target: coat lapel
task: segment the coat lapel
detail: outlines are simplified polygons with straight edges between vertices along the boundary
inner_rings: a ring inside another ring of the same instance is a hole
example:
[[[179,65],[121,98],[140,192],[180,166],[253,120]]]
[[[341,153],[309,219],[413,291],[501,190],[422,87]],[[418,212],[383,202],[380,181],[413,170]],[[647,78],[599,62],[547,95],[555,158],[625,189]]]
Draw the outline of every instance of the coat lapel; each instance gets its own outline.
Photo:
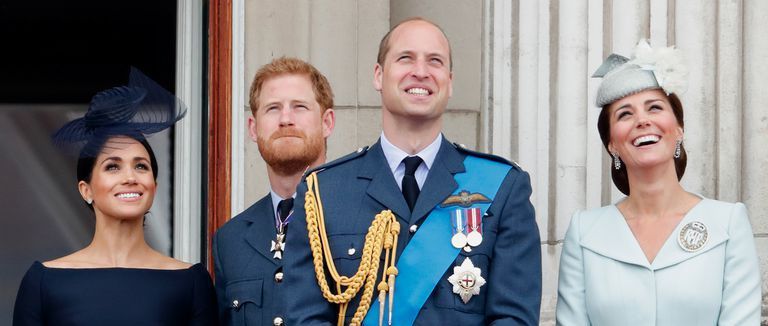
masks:
[[[273,253],[270,252],[271,242],[276,236],[276,231],[274,223],[274,214],[272,206],[271,196],[267,195],[249,209],[246,214],[241,217],[251,222],[245,235],[245,241],[256,251],[262,255],[275,265],[279,264],[273,257]]]
[[[601,210],[601,215],[594,219],[591,228],[585,230],[581,240],[581,246],[600,255],[619,261],[645,267],[650,269],[650,265],[621,213],[614,205],[610,205]]]
[[[728,240],[727,226],[724,224],[730,212],[722,206],[713,204],[713,200],[703,199],[700,203],[693,207],[683,218],[665,242],[652,263],[649,263],[632,232],[621,214],[615,205],[607,206],[599,217],[593,220],[593,225],[582,234],[581,246],[600,255],[619,261],[645,267],[651,270],[657,270],[675,265],[704,253]],[[687,252],[680,247],[677,239],[683,227],[693,221],[703,222],[707,226],[708,240],[704,247],[694,252]]]
[[[726,222],[730,213],[726,206],[714,204],[715,202],[707,199],[703,199],[688,212],[677,226],[665,243],[659,252],[651,266],[655,270],[661,269],[675,265],[704,253],[716,247],[729,239]],[[694,252],[689,252],[682,249],[678,242],[678,238],[682,229],[688,224],[695,221],[702,222],[707,228],[707,241],[702,248]]]

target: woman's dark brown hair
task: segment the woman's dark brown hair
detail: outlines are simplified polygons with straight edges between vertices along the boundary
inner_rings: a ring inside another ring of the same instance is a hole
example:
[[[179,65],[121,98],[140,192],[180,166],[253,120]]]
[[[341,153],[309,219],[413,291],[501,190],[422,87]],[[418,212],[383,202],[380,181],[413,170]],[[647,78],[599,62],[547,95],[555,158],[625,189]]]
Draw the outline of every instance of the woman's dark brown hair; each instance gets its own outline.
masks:
[[[608,145],[610,142],[610,104],[603,106],[598,118],[597,125],[601,140],[609,154],[611,154]],[[626,164],[622,161],[620,169],[614,169],[611,163],[611,174],[613,182],[620,191],[626,195],[630,194]],[[676,94],[671,94],[667,97],[671,105],[672,110],[680,127],[684,129],[684,116],[682,103]],[[681,154],[679,158],[674,158],[678,181],[682,178],[687,164],[687,154],[683,144],[681,144]]]

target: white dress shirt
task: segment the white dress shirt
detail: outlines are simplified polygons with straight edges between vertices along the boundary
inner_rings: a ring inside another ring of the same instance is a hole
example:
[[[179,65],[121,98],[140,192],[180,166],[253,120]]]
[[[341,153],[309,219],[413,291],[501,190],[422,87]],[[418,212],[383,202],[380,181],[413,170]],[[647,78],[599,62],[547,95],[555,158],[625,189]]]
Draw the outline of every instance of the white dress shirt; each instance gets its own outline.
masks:
[[[381,138],[381,146],[385,157],[399,187],[402,191],[402,181],[405,171],[405,164],[401,161],[410,155],[390,142],[382,131]],[[415,177],[420,190],[422,188],[426,179],[428,172],[435,160],[437,154],[439,150],[442,139],[442,134],[438,134],[434,141],[414,156],[419,156],[423,161],[416,170]]]

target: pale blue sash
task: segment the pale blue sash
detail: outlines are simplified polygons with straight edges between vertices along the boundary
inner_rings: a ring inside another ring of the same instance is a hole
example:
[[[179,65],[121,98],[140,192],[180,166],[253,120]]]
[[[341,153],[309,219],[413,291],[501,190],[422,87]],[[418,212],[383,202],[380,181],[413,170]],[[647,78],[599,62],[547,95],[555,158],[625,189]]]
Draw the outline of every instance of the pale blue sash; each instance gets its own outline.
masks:
[[[399,273],[396,278],[396,286],[394,294],[393,325],[399,326],[406,325],[412,325],[423,305],[445,273],[455,260],[461,249],[452,247],[450,239],[453,235],[449,212],[462,207],[454,206],[442,208],[438,204],[432,211],[403,251],[396,265]],[[454,174],[454,178],[458,185],[457,190],[453,195],[458,195],[460,191],[465,190],[471,193],[480,193],[493,200],[509,170],[511,166],[501,163],[469,155],[464,159],[465,173]],[[366,326],[378,326],[379,310],[379,302],[377,298],[372,304],[363,323]],[[471,207],[480,207],[482,215],[486,212],[491,203],[475,203]],[[384,324],[388,319],[385,312]]]

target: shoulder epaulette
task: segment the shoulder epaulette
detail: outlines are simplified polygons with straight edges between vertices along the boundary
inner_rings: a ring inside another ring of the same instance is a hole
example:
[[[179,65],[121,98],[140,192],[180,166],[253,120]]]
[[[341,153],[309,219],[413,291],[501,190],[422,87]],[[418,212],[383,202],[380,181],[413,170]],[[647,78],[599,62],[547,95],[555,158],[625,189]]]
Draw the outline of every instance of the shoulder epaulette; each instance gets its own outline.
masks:
[[[508,160],[502,157],[496,155],[475,151],[469,149],[463,144],[453,143],[454,147],[461,152],[470,155],[483,158],[502,163],[510,165],[519,170],[523,170],[522,169],[517,162]]]
[[[369,146],[367,146],[358,148],[356,151],[321,165],[309,170],[305,173],[305,177],[311,173],[317,171],[321,171],[344,163],[365,155],[369,151]]]

